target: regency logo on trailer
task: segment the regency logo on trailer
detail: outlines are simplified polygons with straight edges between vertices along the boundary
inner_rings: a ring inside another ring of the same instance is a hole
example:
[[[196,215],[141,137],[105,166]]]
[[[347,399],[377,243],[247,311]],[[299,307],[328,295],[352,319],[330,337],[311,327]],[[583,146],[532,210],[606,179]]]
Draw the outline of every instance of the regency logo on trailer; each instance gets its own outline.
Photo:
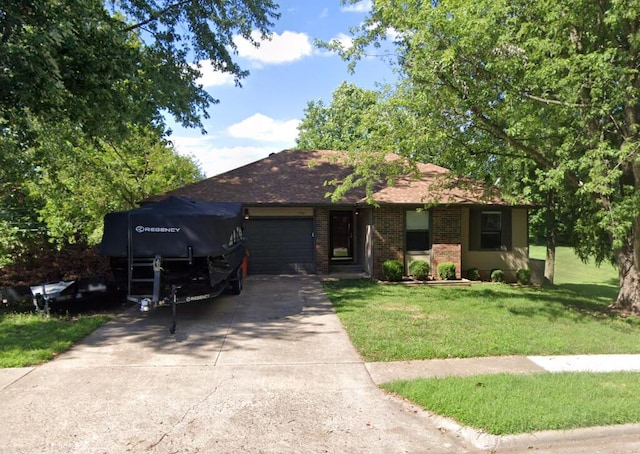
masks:
[[[137,233],[179,233],[182,228],[174,227],[155,227],[143,226],[139,225],[134,228]]]

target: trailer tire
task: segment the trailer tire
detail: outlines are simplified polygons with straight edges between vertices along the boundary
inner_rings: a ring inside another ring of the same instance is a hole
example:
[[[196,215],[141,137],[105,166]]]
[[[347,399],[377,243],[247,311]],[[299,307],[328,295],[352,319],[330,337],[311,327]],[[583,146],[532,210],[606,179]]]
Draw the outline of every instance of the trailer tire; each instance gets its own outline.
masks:
[[[231,281],[231,293],[235,295],[239,295],[242,291],[243,287],[243,271],[242,267],[238,267],[235,272],[235,277]]]

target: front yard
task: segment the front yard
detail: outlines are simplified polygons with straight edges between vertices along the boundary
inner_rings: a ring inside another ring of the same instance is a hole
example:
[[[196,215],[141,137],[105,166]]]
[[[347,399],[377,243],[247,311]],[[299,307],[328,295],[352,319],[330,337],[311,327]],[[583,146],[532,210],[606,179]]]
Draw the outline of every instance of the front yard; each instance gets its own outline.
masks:
[[[352,341],[365,360],[370,362],[441,358],[513,355],[557,355],[599,353],[640,353],[640,317],[622,317],[607,310],[612,298],[605,286],[597,292],[590,288],[586,294],[575,289],[520,287],[504,284],[475,284],[469,287],[411,286],[379,284],[365,280],[347,280],[324,285],[331,300]]]
[[[640,354],[640,316],[624,317],[607,310],[617,293],[615,270],[608,266],[599,268],[579,262],[568,249],[560,249],[558,255],[556,281],[559,285],[554,288],[521,287],[504,284],[477,283],[467,287],[412,286],[379,284],[363,280],[349,280],[324,284],[325,288],[348,334],[366,362],[397,361],[440,358],[515,355]],[[563,374],[540,373],[532,375],[491,375],[418,380],[385,384],[384,388],[411,400],[436,413],[454,418],[463,424],[497,435],[557,429],[640,422],[640,381],[637,373]]]

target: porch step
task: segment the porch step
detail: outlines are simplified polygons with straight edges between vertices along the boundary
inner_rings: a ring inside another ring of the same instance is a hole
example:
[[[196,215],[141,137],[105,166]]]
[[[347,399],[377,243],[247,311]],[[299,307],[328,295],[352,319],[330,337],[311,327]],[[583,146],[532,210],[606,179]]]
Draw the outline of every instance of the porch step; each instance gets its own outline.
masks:
[[[337,273],[363,273],[364,271],[362,266],[358,264],[331,264],[329,268],[330,274]]]

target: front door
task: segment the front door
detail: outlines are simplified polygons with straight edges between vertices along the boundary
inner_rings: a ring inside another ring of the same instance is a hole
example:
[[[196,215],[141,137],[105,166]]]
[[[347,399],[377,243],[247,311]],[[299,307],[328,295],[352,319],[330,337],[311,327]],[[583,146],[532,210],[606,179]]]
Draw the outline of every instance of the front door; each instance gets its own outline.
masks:
[[[348,261],[353,260],[353,211],[330,211],[330,258],[334,261]]]

